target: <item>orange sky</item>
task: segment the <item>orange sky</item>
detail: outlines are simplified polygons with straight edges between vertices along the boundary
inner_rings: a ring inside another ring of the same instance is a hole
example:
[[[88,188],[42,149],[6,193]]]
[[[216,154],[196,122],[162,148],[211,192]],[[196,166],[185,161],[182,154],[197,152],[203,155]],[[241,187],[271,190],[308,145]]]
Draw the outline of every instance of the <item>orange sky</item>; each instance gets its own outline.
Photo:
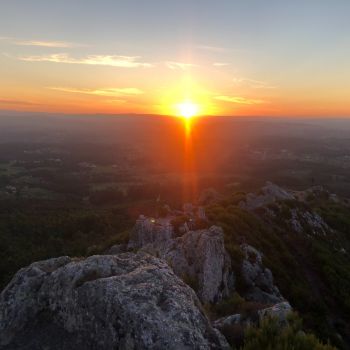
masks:
[[[0,110],[11,110],[74,113],[105,113],[178,114],[177,105],[186,100],[198,105],[198,114],[209,115],[296,116],[350,116],[350,25],[346,14],[350,9],[349,2],[339,1],[337,8],[324,1],[296,2],[287,6],[269,0],[263,4],[255,0],[249,5],[236,1],[222,0],[221,7],[205,0],[199,10],[197,1],[183,1],[165,6],[163,2],[156,0],[153,6],[147,7],[139,3],[136,22],[134,8],[131,3],[122,7],[113,2],[102,0],[97,5],[79,0],[73,5],[66,1],[55,4],[39,1],[14,1],[3,6],[0,17]]]

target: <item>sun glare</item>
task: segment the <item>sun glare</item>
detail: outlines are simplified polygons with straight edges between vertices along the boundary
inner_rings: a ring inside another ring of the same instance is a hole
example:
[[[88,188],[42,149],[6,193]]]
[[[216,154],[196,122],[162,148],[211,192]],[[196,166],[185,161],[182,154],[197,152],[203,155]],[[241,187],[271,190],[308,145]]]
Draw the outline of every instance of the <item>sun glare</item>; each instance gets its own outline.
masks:
[[[199,110],[199,106],[196,104],[190,101],[186,101],[177,105],[178,112],[180,116],[186,119],[190,119],[193,117],[198,115]]]

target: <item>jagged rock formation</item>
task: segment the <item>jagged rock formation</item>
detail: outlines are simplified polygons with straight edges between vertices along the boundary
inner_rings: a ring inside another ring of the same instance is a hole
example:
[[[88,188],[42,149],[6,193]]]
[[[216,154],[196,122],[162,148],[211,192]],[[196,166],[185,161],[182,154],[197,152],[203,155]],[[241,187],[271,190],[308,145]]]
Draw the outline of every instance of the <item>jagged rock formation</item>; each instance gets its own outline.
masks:
[[[263,266],[262,258],[262,254],[255,248],[244,243],[241,248],[244,253],[245,257],[242,263],[242,276],[247,286],[247,291],[245,294],[246,299],[264,303],[269,303],[271,304],[278,303],[284,300],[279,290],[274,284],[272,272]]]
[[[297,204],[295,208],[283,207],[288,213],[288,217],[285,217],[285,223],[288,224],[289,228],[298,233],[304,233],[317,236],[325,236],[332,231],[322,217],[308,207],[305,202],[308,195],[315,195],[321,190],[325,193],[322,188],[315,187],[305,191],[287,191],[277,185],[267,182],[260,192],[256,194],[249,193],[246,197],[245,201],[240,202],[240,207],[246,210],[253,211],[259,208],[265,209],[264,213],[271,218],[277,218],[281,216],[281,212],[277,213],[269,208],[269,204],[274,204],[277,210],[282,210],[283,206],[283,201],[293,201]],[[305,206],[300,207],[301,202]],[[284,212],[283,216],[287,216],[286,212]],[[326,195],[330,195],[328,191]]]
[[[215,302],[228,295],[233,288],[234,278],[231,268],[231,260],[225,249],[223,232],[221,228],[214,226],[209,229],[190,231],[179,237],[171,237],[172,228],[168,224],[163,225],[144,220],[143,218],[138,220],[135,227],[129,244],[129,248],[142,248],[142,250],[161,258],[168,262],[176,274],[192,286],[196,291],[202,302]]]
[[[229,349],[227,342],[219,332],[212,327],[201,309],[200,303],[193,290],[174,274],[165,262],[146,254],[125,253],[114,256],[94,256],[80,260],[63,257],[34,263],[28,267],[20,270],[0,296],[0,349],[72,349],[76,350],[97,349]]]
[[[312,211],[301,210],[295,209],[290,210],[291,217],[289,222],[293,230],[299,233],[305,232],[305,227],[312,235],[321,236],[326,236],[328,232],[332,232],[330,228],[320,215]]]

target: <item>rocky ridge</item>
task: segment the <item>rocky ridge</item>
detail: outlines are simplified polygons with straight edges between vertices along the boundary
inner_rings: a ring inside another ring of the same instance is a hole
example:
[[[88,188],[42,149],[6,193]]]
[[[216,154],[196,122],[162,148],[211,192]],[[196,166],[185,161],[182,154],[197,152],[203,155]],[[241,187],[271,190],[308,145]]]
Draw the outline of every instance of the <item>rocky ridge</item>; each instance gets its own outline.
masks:
[[[164,261],[143,253],[125,253],[114,256],[94,256],[81,260],[75,260],[68,257],[63,257],[35,263],[19,271],[0,296],[0,349],[116,349],[229,349],[226,340],[219,332],[213,328],[203,312],[199,301],[193,290],[177,277]]]
[[[128,244],[111,247],[104,256],[94,256],[84,259],[75,259],[64,257],[35,263],[19,271],[0,296],[0,346],[4,349],[36,349],[40,348],[55,349],[84,349],[89,348],[112,349],[227,349],[228,344],[219,330],[224,325],[238,323],[245,326],[257,320],[248,320],[239,314],[226,317],[211,324],[203,311],[201,302],[214,304],[231,295],[235,289],[235,275],[232,270],[230,257],[225,249],[223,229],[216,226],[199,229],[195,225],[206,220],[204,210],[187,204],[183,212],[170,213],[165,217],[156,219],[140,216],[133,230]],[[262,315],[281,315],[281,309],[289,312],[290,308],[275,285],[271,271],[263,266],[262,254],[252,246],[243,243],[240,247],[244,256],[241,268],[241,274],[247,286],[246,299],[274,306],[259,311]],[[172,223],[179,216],[185,216],[186,220],[176,229]]]
[[[284,211],[283,215],[286,216],[285,221],[288,225],[290,229],[297,233],[306,233],[315,236],[327,236],[332,230],[322,218],[322,217],[308,207],[305,203],[308,196],[318,194],[321,190],[325,193],[321,188],[317,187],[309,189],[305,191],[288,191],[268,181],[265,186],[257,193],[251,193],[247,194],[245,199],[238,204],[242,209],[254,212],[263,209],[266,217],[275,218],[280,217],[281,211]],[[285,203],[289,203],[289,205],[284,206]],[[332,196],[328,192],[327,196]],[[294,203],[296,207],[292,207]],[[276,209],[278,213],[276,215]],[[301,207],[299,206],[305,204]]]

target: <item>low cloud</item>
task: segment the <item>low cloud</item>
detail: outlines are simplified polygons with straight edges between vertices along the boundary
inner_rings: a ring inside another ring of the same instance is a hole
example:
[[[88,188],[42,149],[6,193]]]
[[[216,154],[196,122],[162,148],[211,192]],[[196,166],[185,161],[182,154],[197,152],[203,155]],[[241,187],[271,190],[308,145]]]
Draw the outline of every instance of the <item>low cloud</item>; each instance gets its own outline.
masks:
[[[31,101],[18,100],[4,99],[0,99],[0,104],[15,105],[19,105],[32,106],[39,105],[38,103],[30,102]]]
[[[249,105],[261,104],[266,103],[265,101],[256,99],[248,99],[243,97],[237,96],[227,96],[221,95],[223,96],[215,96],[214,99],[226,102],[238,104]]]
[[[84,89],[68,87],[49,87],[49,89],[59,91],[70,93],[75,93],[93,95],[99,96],[114,97],[127,96],[140,95],[144,93],[143,91],[137,88],[112,88],[90,89]]]
[[[169,61],[164,64],[170,69],[175,70],[177,69],[186,70],[190,68],[196,67],[197,65],[190,63],[186,63],[173,61]]]
[[[38,41],[32,40],[27,41],[23,40],[23,41],[18,40],[20,41],[16,41],[12,42],[16,45],[23,46],[35,46],[39,47],[56,48],[69,48],[74,47],[79,45],[77,45],[69,42],[59,41]]]
[[[23,40],[10,37],[0,37],[0,41],[5,41],[13,45],[22,46],[33,46],[51,48],[70,48],[79,46],[83,46],[69,42],[63,41],[58,41],[36,40]]]
[[[25,56],[18,57],[19,60],[30,62],[47,62],[60,63],[71,64],[92,65],[107,66],[123,68],[143,68],[152,67],[152,64],[140,61],[140,57],[136,56],[129,56],[107,55],[89,55],[85,57],[79,58],[73,57],[66,53],[62,53],[58,54]]]
[[[236,85],[242,86],[241,85],[249,86],[250,88],[259,89],[276,89],[277,87],[268,83],[268,82],[253,79],[245,78],[234,78],[232,82]]]

